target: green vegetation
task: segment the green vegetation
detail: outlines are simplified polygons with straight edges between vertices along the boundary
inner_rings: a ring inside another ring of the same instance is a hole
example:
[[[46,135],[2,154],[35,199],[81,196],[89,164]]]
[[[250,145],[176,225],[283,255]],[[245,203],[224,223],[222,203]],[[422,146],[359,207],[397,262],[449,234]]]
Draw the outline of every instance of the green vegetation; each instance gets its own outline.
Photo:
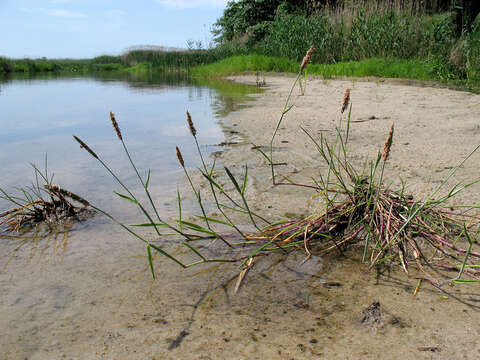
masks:
[[[420,72],[430,79],[445,81],[452,80],[462,80],[467,84],[479,83],[478,73],[480,66],[480,25],[476,23],[472,32],[466,33],[460,38],[456,37],[453,17],[451,13],[415,15],[400,11],[390,11],[378,12],[371,8],[360,9],[348,8],[334,12],[324,11],[308,17],[296,14],[290,14],[279,8],[276,18],[270,25],[268,33],[257,46],[261,54],[286,57],[300,62],[304,52],[311,44],[317,48],[312,63],[332,64],[376,58],[387,59],[397,59],[404,64],[407,59],[409,64],[406,69],[410,68],[412,62],[421,63],[426,71]]]
[[[121,58],[113,56],[101,56],[91,59],[48,59],[44,58],[38,59],[9,59],[4,57],[0,57],[0,74],[17,73],[32,73],[55,72],[84,72],[107,71],[117,71],[122,70],[126,67],[121,62]]]
[[[225,59],[215,63],[201,66],[191,69],[191,73],[195,76],[205,76],[210,77],[230,75],[238,73],[247,72],[265,71],[266,72],[294,72],[298,67],[298,63],[284,58],[278,58],[260,55],[247,55],[245,56],[236,56]]]
[[[102,56],[85,60],[62,60],[30,59],[11,60],[0,57],[0,73],[20,72],[67,71],[79,72],[98,71],[121,71],[127,69],[132,72],[146,72],[154,70],[168,72],[191,70],[194,75],[217,75],[261,71],[294,72],[305,51],[312,45],[317,49],[312,59],[313,65],[308,72],[326,77],[343,76],[372,76],[430,80],[459,85],[475,90],[480,89],[480,20],[472,21],[479,9],[468,0],[462,0],[463,7],[453,6],[451,0],[432,0],[420,2],[400,0],[384,1],[379,0],[343,1],[318,1],[240,0],[228,4],[223,16],[218,20],[213,31],[216,36],[217,46],[205,50],[200,43],[197,49],[192,48],[193,41],[189,43],[190,50],[167,51],[163,48],[139,49],[130,50],[120,56]],[[459,32],[459,22],[463,31]]]
[[[451,11],[454,24],[454,28],[457,38],[461,35],[463,31],[471,31],[473,22],[480,11],[480,3],[476,0],[425,0],[421,1],[411,0],[306,0],[302,1],[288,0],[236,0],[228,3],[223,15],[216,23],[213,31],[216,36],[216,41],[220,43],[246,37],[248,41],[258,41],[265,37],[269,32],[271,24],[276,21],[275,16],[279,11],[306,17],[313,15],[317,16],[325,11],[331,18],[337,17],[348,18],[349,13],[361,12],[373,14],[400,13],[419,17]]]
[[[429,63],[416,60],[382,59],[373,58],[359,61],[341,62],[333,64],[315,64],[310,66],[308,70],[308,74],[313,75],[320,75],[325,78],[342,77],[340,76],[361,77],[369,76],[427,80],[437,80]],[[193,68],[191,72],[193,75],[210,77],[230,75],[245,72],[288,72],[293,73],[299,67],[299,63],[285,59],[270,57],[259,55],[249,55],[247,56],[238,56],[229,58],[216,63]]]
[[[252,7],[268,6],[261,1],[253,4],[251,0],[243,0],[229,6],[217,24],[216,33],[221,44],[230,43],[242,44],[249,49],[249,53],[267,56],[269,58],[251,57],[243,60],[236,58],[225,60],[211,67],[205,66],[194,70],[196,74],[234,73],[244,71],[291,71],[302,58],[306,49],[313,44],[317,49],[311,61],[317,65],[310,68],[309,72],[327,77],[336,76],[369,76],[396,77],[425,80],[433,80],[462,85],[479,90],[480,81],[480,21],[469,23],[462,34],[458,37],[456,9],[441,1],[425,2],[419,7],[414,2],[402,1],[385,2],[381,1],[368,1],[344,2],[342,6],[330,7],[321,5],[314,11],[310,8],[296,8],[288,2],[281,3],[276,9],[274,16],[265,16],[253,26],[249,23],[257,18],[249,16]]]
[[[139,50],[133,50],[126,53],[121,57],[122,64],[126,66],[135,66],[144,63],[149,64],[153,67],[158,68],[162,68],[166,70],[173,69],[177,69],[181,68],[186,69],[196,66],[212,63],[233,55],[246,54],[246,49],[229,44],[206,50],[198,49],[194,50],[178,51]]]

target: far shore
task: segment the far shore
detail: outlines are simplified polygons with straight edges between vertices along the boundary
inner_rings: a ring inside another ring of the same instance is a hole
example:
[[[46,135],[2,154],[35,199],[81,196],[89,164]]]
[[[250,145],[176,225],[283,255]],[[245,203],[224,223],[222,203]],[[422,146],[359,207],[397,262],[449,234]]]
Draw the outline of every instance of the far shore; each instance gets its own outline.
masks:
[[[300,66],[298,62],[283,58],[252,54],[226,57],[228,58],[216,57],[215,52],[203,51],[191,51],[193,52],[161,53],[155,63],[148,61],[126,60],[120,56],[101,56],[90,59],[9,59],[0,56],[0,77],[22,74],[29,76],[45,73],[76,74],[105,73],[120,73],[131,74],[135,76],[147,76],[152,73],[180,73],[190,77],[205,79],[213,78],[217,80],[230,76],[241,76],[246,74],[269,73],[275,73],[288,76],[297,72]],[[418,59],[368,58],[356,61],[349,61],[326,64],[310,64],[307,74],[329,79],[355,78],[364,79],[395,79],[399,81],[414,81],[426,82],[434,86],[447,86],[479,93],[480,89],[478,81],[470,77],[444,77],[437,74],[429,61]]]

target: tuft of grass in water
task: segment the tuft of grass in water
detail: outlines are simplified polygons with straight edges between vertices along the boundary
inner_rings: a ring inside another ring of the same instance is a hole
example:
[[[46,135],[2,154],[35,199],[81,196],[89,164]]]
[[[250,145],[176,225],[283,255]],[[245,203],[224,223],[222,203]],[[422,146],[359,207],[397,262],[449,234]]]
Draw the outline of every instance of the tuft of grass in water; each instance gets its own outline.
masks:
[[[41,225],[47,225],[46,232],[53,231],[60,224],[69,219],[81,220],[88,211],[89,202],[81,197],[53,183],[54,174],[48,173],[47,158],[45,155],[45,165],[43,173],[35,164],[31,164],[34,171],[34,180],[29,186],[16,188],[17,194],[9,193],[0,187],[0,198],[12,204],[13,208],[0,213],[0,229],[8,233],[16,232]],[[74,205],[74,202],[82,204],[81,207]]]

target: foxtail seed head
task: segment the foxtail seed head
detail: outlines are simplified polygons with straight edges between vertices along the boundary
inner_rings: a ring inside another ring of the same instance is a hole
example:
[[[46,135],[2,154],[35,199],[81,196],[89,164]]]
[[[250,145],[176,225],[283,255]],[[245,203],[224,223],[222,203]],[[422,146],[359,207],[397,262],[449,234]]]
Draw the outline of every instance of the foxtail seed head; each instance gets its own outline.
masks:
[[[195,137],[197,132],[194,126],[190,113],[187,111],[186,113],[187,117],[187,121],[189,129],[192,135]]]
[[[115,118],[115,114],[111,111],[110,112],[110,118],[115,131],[119,140],[122,140],[122,135],[119,127],[117,122]]]
[[[387,138],[386,142],[385,142],[383,151],[382,156],[383,161],[386,162],[388,159],[392,144],[394,131],[394,125],[393,122]]]
[[[179,148],[178,147],[177,145],[176,147],[176,152],[177,158],[179,162],[182,167],[185,167],[184,160]]]
[[[344,94],[342,108],[341,113],[343,114],[344,112],[347,108],[349,104],[350,100],[350,93],[351,89],[349,88],[347,88]]]
[[[92,149],[80,139],[76,136],[74,134],[74,139],[80,144],[80,148],[83,148],[93,156],[94,158],[99,159],[98,157]]]
[[[301,64],[300,71],[301,72],[305,69],[308,64],[313,53],[315,49],[313,46],[311,46],[306,53],[305,57],[303,59]]]

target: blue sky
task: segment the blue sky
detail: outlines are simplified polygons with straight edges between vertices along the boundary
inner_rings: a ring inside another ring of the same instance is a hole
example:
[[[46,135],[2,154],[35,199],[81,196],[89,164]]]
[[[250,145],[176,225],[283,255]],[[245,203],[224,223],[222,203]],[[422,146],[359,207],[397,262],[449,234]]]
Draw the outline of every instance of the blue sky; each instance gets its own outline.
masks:
[[[121,54],[127,47],[139,45],[154,45],[176,47],[186,47],[187,40],[209,42],[212,38],[210,31],[211,26],[223,13],[227,0],[17,0],[0,0],[0,56],[15,58],[31,57],[68,58],[86,58],[104,54]]]

